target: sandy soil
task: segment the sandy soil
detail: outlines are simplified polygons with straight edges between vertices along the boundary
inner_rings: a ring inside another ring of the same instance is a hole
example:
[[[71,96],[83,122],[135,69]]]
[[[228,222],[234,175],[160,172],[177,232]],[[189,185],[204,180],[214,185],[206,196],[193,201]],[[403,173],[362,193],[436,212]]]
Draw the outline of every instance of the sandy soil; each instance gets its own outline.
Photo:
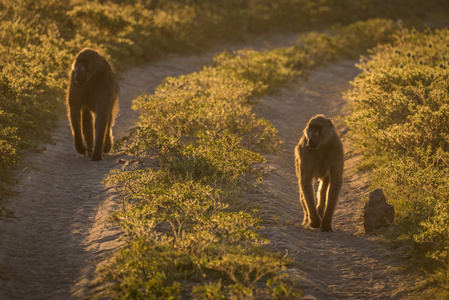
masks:
[[[348,83],[357,73],[353,61],[345,61],[313,71],[309,80],[284,89],[277,95],[264,97],[257,110],[261,115],[271,120],[279,130],[280,137],[285,141],[285,150],[278,156],[269,156],[266,166],[270,174],[264,183],[262,193],[248,197],[257,197],[267,211],[265,233],[272,241],[275,249],[289,253],[301,269],[292,267],[289,271],[302,278],[299,284],[305,291],[306,297],[322,299],[400,297],[405,295],[407,287],[413,284],[415,279],[401,272],[400,265],[390,254],[361,233],[359,218],[360,200],[367,192],[367,183],[353,171],[353,155],[347,154],[345,182],[337,212],[335,224],[336,233],[325,233],[301,228],[302,213],[300,208],[292,154],[302,129],[309,118],[319,112],[331,116],[341,114],[345,103],[339,95],[349,87]],[[20,175],[20,194],[9,201],[8,208],[15,210],[15,218],[0,218],[0,299],[69,299],[86,298],[94,276],[94,271],[108,253],[121,245],[118,230],[107,225],[107,217],[111,211],[120,208],[117,195],[100,183],[111,169],[118,167],[116,157],[106,156],[103,162],[91,162],[88,158],[76,155],[72,143],[71,133],[66,118],[62,116],[59,127],[51,134],[55,144],[45,145],[46,152],[29,155],[27,167]],[[125,135],[138,119],[138,114],[130,109],[131,101],[140,94],[149,93],[167,76],[176,76],[196,71],[203,65],[211,63],[214,52],[197,56],[170,57],[162,61],[130,70],[123,75],[120,84],[120,112],[114,128],[114,135],[118,138]],[[295,37],[291,35],[269,40],[273,46],[287,46]],[[259,48],[264,45],[264,40],[260,39],[251,45]]]

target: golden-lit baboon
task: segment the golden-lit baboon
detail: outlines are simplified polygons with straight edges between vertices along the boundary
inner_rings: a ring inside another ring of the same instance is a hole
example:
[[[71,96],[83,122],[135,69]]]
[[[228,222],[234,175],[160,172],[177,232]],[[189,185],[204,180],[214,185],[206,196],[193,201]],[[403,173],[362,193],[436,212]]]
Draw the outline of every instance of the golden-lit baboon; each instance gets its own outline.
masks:
[[[110,151],[113,143],[112,127],[118,110],[118,96],[119,88],[115,73],[113,69],[105,57],[100,54],[95,50],[86,48],[79,53],[72,65],[69,77],[69,86],[67,96],[67,109],[74,140],[74,145],[77,152],[84,155],[92,155],[92,161],[102,160],[102,154]]]
[[[297,146],[294,149],[295,157],[296,171],[299,183],[300,201],[304,211],[304,218],[303,225],[313,228],[319,228],[323,231],[333,232],[333,216],[342,184],[342,176],[344,160],[343,147],[341,142],[334,128],[332,121],[323,115],[317,115],[310,119]],[[315,201],[312,183],[313,179],[319,179],[319,187],[317,193],[317,205]]]

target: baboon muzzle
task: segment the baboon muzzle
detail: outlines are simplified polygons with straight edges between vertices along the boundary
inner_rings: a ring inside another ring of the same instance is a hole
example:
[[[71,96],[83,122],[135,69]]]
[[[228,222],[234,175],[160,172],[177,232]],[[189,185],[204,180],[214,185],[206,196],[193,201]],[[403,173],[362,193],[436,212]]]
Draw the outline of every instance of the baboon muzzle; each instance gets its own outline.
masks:
[[[307,146],[312,149],[313,149],[317,148],[319,144],[319,140],[317,139],[308,139],[307,142]]]
[[[86,76],[83,76],[75,73],[74,77],[74,81],[79,85],[81,86],[81,85],[85,84],[87,80]]]

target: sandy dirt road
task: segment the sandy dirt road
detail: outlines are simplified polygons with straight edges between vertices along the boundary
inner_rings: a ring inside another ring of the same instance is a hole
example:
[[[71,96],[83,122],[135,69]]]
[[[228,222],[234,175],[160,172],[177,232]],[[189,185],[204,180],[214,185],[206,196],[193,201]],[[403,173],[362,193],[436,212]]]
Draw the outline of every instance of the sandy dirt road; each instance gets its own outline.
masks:
[[[94,271],[105,255],[120,246],[119,231],[106,225],[107,217],[110,212],[120,207],[117,196],[100,183],[110,169],[117,168],[117,158],[108,155],[102,162],[92,162],[87,158],[76,155],[72,143],[72,139],[67,120],[62,116],[59,126],[52,134],[54,144],[45,145],[45,152],[30,155],[27,161],[28,166],[20,175],[20,194],[9,201],[8,207],[15,211],[15,218],[0,218],[0,299],[82,299],[87,297],[94,275]],[[325,233],[301,228],[302,214],[299,203],[292,153],[300,132],[309,118],[318,113],[334,116],[342,113],[345,103],[341,98],[341,92],[350,87],[348,83],[358,73],[353,61],[344,61],[313,71],[308,81],[289,86],[276,95],[264,97],[256,110],[261,115],[272,121],[279,131],[279,135],[285,142],[285,150],[278,156],[269,156],[266,166],[269,172],[261,194],[248,196],[258,198],[266,211],[266,227],[263,231],[272,241],[274,248],[282,252],[288,251],[299,267],[289,270],[302,278],[299,283],[308,298],[327,299],[359,298],[363,299],[401,297],[414,279],[400,272],[399,262],[378,247],[375,242],[361,235],[358,217],[359,199],[367,194],[367,184],[351,170],[351,154],[347,155],[345,183],[336,215],[336,233]],[[171,57],[159,62],[133,69],[123,74],[120,84],[120,112],[114,128],[115,138],[123,137],[137,122],[138,114],[130,109],[131,101],[139,95],[149,93],[167,76],[176,76],[196,71],[203,65],[211,64],[214,52],[196,56]],[[289,36],[269,40],[273,46],[287,46],[296,36]],[[251,45],[259,49],[265,44],[262,39]]]

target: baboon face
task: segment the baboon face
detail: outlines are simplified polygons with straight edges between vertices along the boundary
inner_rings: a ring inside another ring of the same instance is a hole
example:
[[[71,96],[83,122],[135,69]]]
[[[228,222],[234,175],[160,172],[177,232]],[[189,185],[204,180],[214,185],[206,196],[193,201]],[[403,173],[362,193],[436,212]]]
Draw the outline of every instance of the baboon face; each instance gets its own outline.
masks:
[[[72,72],[74,81],[80,86],[85,84],[92,79],[95,75],[97,73],[102,69],[102,65],[101,58],[97,53],[90,50],[85,50],[79,54],[76,60],[72,66]]]
[[[319,144],[320,140],[320,136],[322,136],[322,127],[320,126],[309,126],[309,127],[306,132],[306,136],[307,138],[306,143],[307,141],[307,146],[312,149],[317,148]]]
[[[309,123],[305,131],[306,142],[306,146],[312,149],[320,148],[322,145],[326,144],[333,129],[333,123],[328,119],[320,117],[314,117]]]

